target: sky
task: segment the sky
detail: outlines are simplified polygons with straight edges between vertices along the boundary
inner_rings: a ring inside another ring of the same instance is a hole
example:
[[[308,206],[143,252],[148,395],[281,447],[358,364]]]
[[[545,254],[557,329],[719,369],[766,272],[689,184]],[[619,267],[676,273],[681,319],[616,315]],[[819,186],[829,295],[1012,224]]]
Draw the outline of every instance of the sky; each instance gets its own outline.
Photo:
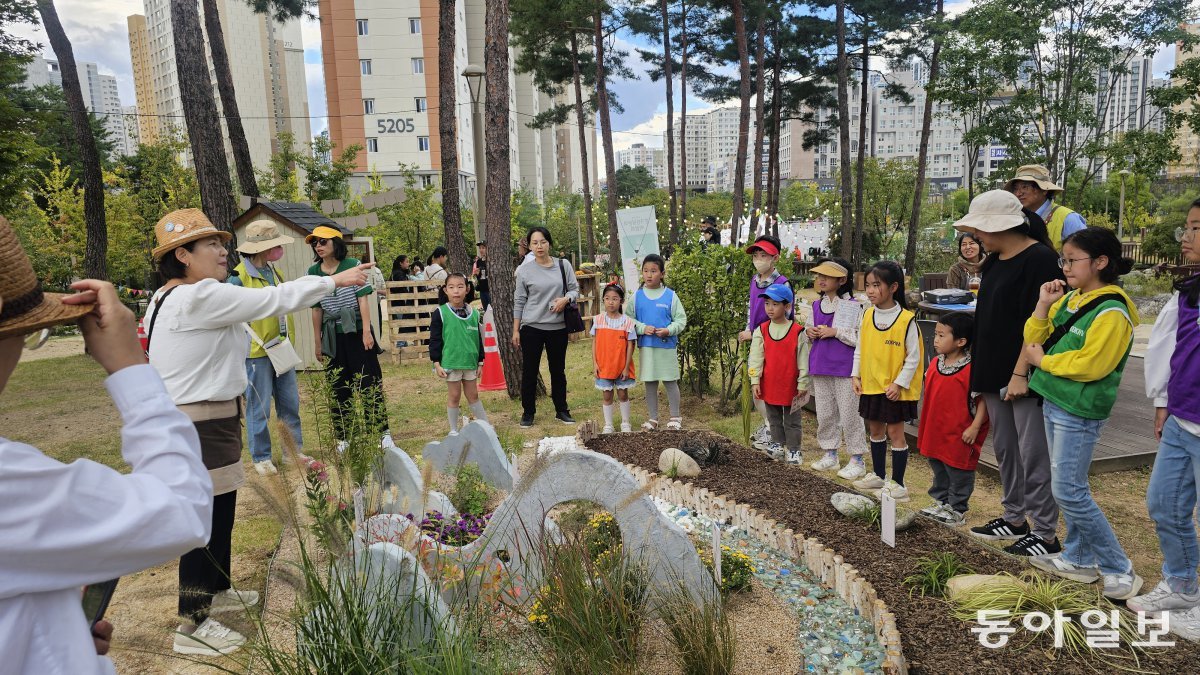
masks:
[[[116,75],[123,106],[136,103],[129,50],[126,16],[143,12],[143,0],[56,0],[58,13],[73,47],[77,61],[90,61],[98,64],[100,73]],[[627,35],[616,44],[630,53],[629,65],[637,75],[635,79],[615,81],[610,88],[624,107],[624,112],[613,114],[614,147],[619,150],[640,142],[652,147],[661,147],[666,126],[666,108],[664,83],[652,81],[644,75],[646,68],[633,49],[640,44],[636,38]],[[316,20],[302,23],[309,106],[313,118],[311,125],[314,135],[327,128],[327,121],[322,117],[326,112],[320,48],[320,29]],[[48,58],[54,58],[43,30],[27,25],[3,26],[6,32],[30,39],[43,45],[43,54]],[[1155,76],[1164,75],[1174,64],[1173,46],[1165,46],[1154,58]],[[714,105],[693,95],[688,98],[689,113],[710,109]],[[951,3],[947,6],[950,14],[967,6],[968,2]],[[676,85],[675,108],[678,113],[681,98]]]

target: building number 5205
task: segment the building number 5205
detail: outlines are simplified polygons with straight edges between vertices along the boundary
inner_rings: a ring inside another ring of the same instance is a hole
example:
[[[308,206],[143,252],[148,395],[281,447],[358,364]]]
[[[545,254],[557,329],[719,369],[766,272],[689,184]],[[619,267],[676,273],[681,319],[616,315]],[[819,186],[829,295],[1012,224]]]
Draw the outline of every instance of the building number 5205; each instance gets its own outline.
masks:
[[[399,118],[395,119],[377,119],[377,132],[383,134],[388,133],[400,133],[413,132],[415,129],[412,118]]]

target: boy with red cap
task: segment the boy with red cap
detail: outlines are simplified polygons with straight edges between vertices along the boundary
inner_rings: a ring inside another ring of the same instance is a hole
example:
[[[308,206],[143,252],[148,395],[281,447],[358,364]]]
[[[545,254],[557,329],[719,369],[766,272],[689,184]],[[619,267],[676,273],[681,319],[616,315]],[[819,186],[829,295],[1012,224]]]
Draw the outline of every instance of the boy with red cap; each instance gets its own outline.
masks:
[[[789,279],[775,269],[780,253],[780,243],[778,239],[767,234],[756,238],[745,250],[752,258],[756,273],[749,281],[748,317],[745,329],[739,333],[738,338],[740,342],[751,340],[754,329],[768,320],[763,293],[766,289],[775,284],[789,285]],[[766,407],[762,400],[756,397],[753,402],[763,418],[763,423],[752,435],[752,446],[758,449],[767,451],[771,442],[770,426]],[[792,317],[792,311],[789,306],[787,317]]]

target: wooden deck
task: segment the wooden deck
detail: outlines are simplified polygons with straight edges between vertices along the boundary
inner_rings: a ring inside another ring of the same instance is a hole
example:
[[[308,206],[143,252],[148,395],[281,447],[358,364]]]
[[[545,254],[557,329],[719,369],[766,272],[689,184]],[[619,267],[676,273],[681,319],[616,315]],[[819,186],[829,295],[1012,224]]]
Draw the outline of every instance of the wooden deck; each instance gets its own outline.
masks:
[[[1154,432],[1154,409],[1151,402],[1145,395],[1143,359],[1139,357],[1129,357],[1112,415],[1103,428],[1090,470],[1091,474],[1125,470],[1153,465],[1158,445]],[[980,468],[998,476],[998,468],[990,435],[981,452]],[[908,424],[906,430],[915,443],[916,427]]]

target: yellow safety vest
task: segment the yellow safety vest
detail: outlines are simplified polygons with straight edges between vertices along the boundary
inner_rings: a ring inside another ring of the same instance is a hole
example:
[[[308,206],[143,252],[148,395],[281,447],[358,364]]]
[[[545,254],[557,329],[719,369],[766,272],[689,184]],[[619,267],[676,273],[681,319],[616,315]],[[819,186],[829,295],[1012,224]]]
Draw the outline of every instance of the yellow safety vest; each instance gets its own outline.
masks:
[[[280,335],[280,325],[278,317],[271,316],[248,322],[250,326],[264,343],[268,342]],[[270,286],[265,279],[250,275],[244,260],[235,269],[239,274],[238,279],[245,288],[266,288]],[[250,349],[249,358],[261,358],[267,356],[266,351],[247,337],[250,342]],[[271,267],[275,275],[275,285],[285,282],[282,274],[272,265]],[[293,324],[289,315],[288,320],[288,334],[292,335]]]
[[[906,337],[910,325],[916,318],[911,311],[902,309],[896,320],[886,329],[877,328],[874,320],[875,308],[871,307],[864,313],[860,333],[860,377],[863,395],[883,394],[903,368],[906,352]],[[900,401],[916,401],[920,399],[924,375],[923,342],[918,338],[919,357],[917,370],[908,388],[901,391]]]
[[[1062,236],[1065,219],[1071,214],[1076,212],[1067,207],[1052,204],[1051,217],[1047,223],[1047,227],[1050,239],[1056,251],[1061,253],[1062,247]]]

